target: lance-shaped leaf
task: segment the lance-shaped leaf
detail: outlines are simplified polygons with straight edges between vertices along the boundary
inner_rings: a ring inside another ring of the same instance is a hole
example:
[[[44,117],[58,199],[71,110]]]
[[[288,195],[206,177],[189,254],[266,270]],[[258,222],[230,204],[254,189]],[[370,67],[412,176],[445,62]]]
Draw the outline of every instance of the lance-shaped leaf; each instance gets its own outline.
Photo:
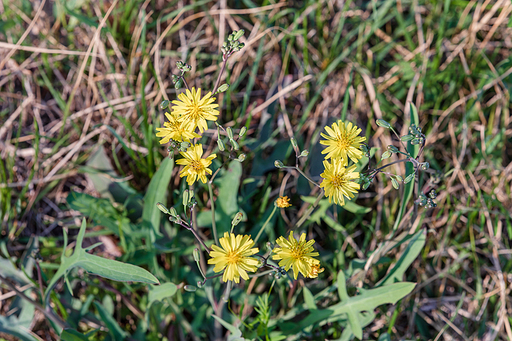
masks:
[[[61,257],[61,264],[55,274],[52,278],[45,292],[45,303],[48,304],[48,299],[52,289],[56,284],[58,280],[74,267],[81,267],[91,273],[110,279],[118,281],[126,281],[141,282],[153,284],[159,284],[158,279],[146,270],[137,266],[88,254],[82,246],[83,239],[85,234],[86,223],[84,218],[77,238],[75,249],[72,256],[68,257],[64,255],[67,244],[67,234],[64,230],[64,244],[63,253]]]
[[[349,297],[346,288],[344,275],[341,271],[338,275],[338,293],[342,301],[325,309],[311,309],[309,315],[293,327],[286,331],[287,336],[298,333],[305,328],[313,324],[321,322],[325,320],[332,322],[342,320],[348,320],[350,326],[353,334],[360,339],[362,338],[362,325],[366,325],[360,320],[365,316],[360,314],[362,312],[372,312],[377,307],[384,304],[394,304],[399,300],[407,295],[412,291],[416,284],[407,282],[397,283],[377,288],[362,291],[359,295]]]

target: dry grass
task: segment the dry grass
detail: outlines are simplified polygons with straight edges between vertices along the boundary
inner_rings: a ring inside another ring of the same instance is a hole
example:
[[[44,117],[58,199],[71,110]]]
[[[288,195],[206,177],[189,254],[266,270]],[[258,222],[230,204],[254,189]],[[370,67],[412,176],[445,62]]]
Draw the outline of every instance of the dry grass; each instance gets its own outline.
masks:
[[[18,25],[0,30],[0,124],[2,240],[6,242],[8,253],[21,254],[27,235],[60,236],[62,228],[76,225],[78,213],[67,208],[66,196],[72,190],[99,195],[83,166],[101,145],[105,149],[120,178],[142,193],[166,153],[152,133],[164,120],[158,105],[164,99],[173,99],[176,93],[170,80],[177,60],[186,60],[192,67],[188,85],[211,89],[218,72],[219,49],[227,33],[243,28],[246,32],[245,49],[228,62],[229,82],[238,86],[219,97],[224,125],[238,127],[248,122],[248,137],[258,137],[267,119],[275,119],[276,141],[301,135],[304,148],[312,150],[318,142],[320,129],[345,111],[348,119],[365,128],[371,146],[382,147],[395,143],[386,129],[376,126],[375,119],[385,118],[406,134],[410,101],[419,108],[421,124],[428,137],[425,158],[442,176],[423,180],[423,192],[435,187],[439,193],[437,207],[410,220],[411,214],[406,214],[398,232],[414,231],[421,226],[429,230],[426,248],[406,277],[419,284],[411,296],[375,321],[364,332],[372,340],[389,327],[396,339],[473,340],[512,340],[510,321],[512,314],[511,288],[512,134],[510,107],[512,29],[510,25],[511,1],[454,1],[450,9],[435,1],[404,3],[400,0],[381,16],[376,15],[385,5],[363,7],[359,0],[342,11],[338,2],[328,1],[300,5],[284,2],[252,9],[234,9],[235,3],[223,1],[193,6],[181,1],[172,6],[163,1],[134,2],[134,10],[127,3],[87,1],[88,5],[74,10],[82,16],[54,16],[53,10],[59,3],[42,0],[29,9],[25,3],[14,1],[0,5],[0,16],[4,22],[11,20]],[[373,209],[357,229],[348,230],[343,237],[348,258],[364,257],[387,245],[400,195],[384,177],[359,198]],[[292,191],[298,184],[296,175],[273,175],[274,194]],[[0,309],[4,313],[13,292],[3,287],[0,292]],[[296,210],[282,216],[292,226],[296,221]],[[297,11],[281,16],[282,11],[295,7]],[[359,283],[374,281],[371,273]],[[176,175],[172,190],[179,187],[179,179]],[[266,174],[252,174],[257,179],[266,179]],[[405,173],[400,164],[392,172]],[[343,104],[345,92],[349,94],[347,106]],[[306,203],[297,209],[302,213],[307,207]],[[396,311],[396,319],[390,326],[390,319]]]

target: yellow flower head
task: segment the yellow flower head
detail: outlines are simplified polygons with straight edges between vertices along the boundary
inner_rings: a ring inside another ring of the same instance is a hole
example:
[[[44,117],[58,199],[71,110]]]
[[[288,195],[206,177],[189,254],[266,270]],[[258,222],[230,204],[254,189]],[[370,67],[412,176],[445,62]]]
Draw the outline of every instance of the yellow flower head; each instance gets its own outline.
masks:
[[[216,154],[212,154],[205,159],[202,158],[203,149],[202,144],[192,145],[184,152],[179,152],[184,158],[176,161],[177,164],[185,166],[180,173],[180,177],[187,176],[186,182],[191,185],[199,178],[203,183],[207,183],[206,173],[211,175],[212,171],[208,168],[211,164],[213,159],[216,158]]]
[[[313,264],[311,267],[311,271],[308,275],[309,278],[317,278],[319,273],[322,273],[324,270],[324,268],[320,268],[320,265],[318,264]]]
[[[174,105],[172,107],[173,112],[178,115],[180,121],[187,121],[193,124],[194,128],[198,127],[201,133],[208,128],[206,120],[216,121],[220,111],[217,110],[218,104],[212,103],[217,99],[211,96],[211,92],[208,92],[205,96],[201,98],[201,89],[196,90],[194,87],[192,91],[186,90],[186,92],[178,95],[178,100],[171,101]]]
[[[367,138],[358,136],[362,130],[350,122],[346,123],[339,120],[332,124],[332,128],[328,126],[324,127],[328,134],[321,133],[321,136],[328,140],[321,140],[320,143],[328,147],[321,152],[328,155],[324,159],[335,158],[342,158],[347,166],[349,157],[354,162],[356,162],[363,157],[363,153],[360,149],[361,142],[364,142]]]
[[[292,206],[289,202],[290,200],[291,199],[286,196],[280,196],[276,201],[275,203],[277,207],[282,208],[286,208]]]
[[[360,189],[360,185],[352,180],[359,178],[359,172],[354,172],[356,165],[346,168],[345,167],[345,163],[342,159],[336,158],[338,159],[332,159],[332,163],[328,163],[330,162],[324,159],[323,163],[325,168],[324,172],[320,175],[323,179],[320,187],[324,188],[326,197],[329,197],[329,201],[333,200],[335,204],[342,206],[345,204],[344,197],[353,198],[355,193]]]
[[[169,121],[170,122],[164,122],[164,128],[156,128],[157,132],[156,137],[164,137],[159,141],[161,145],[167,143],[172,139],[179,142],[185,141],[188,142],[193,138],[198,138],[201,136],[194,132],[193,131],[195,127],[191,122],[187,121],[179,121],[177,113],[164,113]]]
[[[319,253],[314,251],[313,245],[316,241],[312,240],[306,242],[306,234],[302,233],[299,240],[295,239],[291,231],[288,240],[283,237],[279,237],[276,242],[281,247],[274,248],[273,252],[276,254],[271,259],[280,260],[279,266],[284,266],[287,272],[292,266],[294,274],[294,279],[297,279],[298,273],[302,273],[305,277],[309,277],[312,273],[312,267],[320,263],[319,260],[312,258],[317,255],[318,257]]]
[[[250,279],[246,271],[256,272],[258,268],[258,260],[250,256],[255,254],[260,250],[257,248],[251,248],[254,244],[254,242],[249,235],[236,235],[232,233],[225,232],[223,237],[219,239],[221,247],[212,244],[212,251],[209,253],[212,258],[208,260],[208,264],[215,264],[214,272],[218,273],[225,269],[223,276],[223,281],[225,282],[229,280],[239,283],[241,277],[245,280]]]

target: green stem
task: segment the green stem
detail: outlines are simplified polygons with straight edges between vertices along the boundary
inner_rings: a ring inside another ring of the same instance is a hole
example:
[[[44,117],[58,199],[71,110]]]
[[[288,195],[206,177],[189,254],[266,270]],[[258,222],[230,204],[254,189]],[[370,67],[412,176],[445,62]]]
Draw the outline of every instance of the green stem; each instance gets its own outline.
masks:
[[[322,189],[316,200],[312,206],[310,206],[306,212],[297,223],[295,228],[299,228],[310,216],[315,207],[317,206],[319,202],[324,196],[324,190]]]
[[[272,212],[263,225],[260,229],[260,230],[254,240],[254,243],[256,243],[267,225],[273,216],[276,211],[277,207],[275,204]]]
[[[297,166],[294,167],[290,166],[284,166],[280,168],[288,169],[292,169],[296,170],[310,182],[317,187],[321,188],[319,187],[321,186],[309,177]]]
[[[206,280],[206,276],[204,272],[203,271],[202,267],[200,265],[199,261],[196,261],[196,264],[204,280]]]
[[[208,183],[209,195],[211,204],[212,220],[212,227],[214,238],[216,245],[219,245],[219,243],[216,226],[215,215],[215,207],[213,193],[212,187],[212,183],[213,177],[212,178]]]

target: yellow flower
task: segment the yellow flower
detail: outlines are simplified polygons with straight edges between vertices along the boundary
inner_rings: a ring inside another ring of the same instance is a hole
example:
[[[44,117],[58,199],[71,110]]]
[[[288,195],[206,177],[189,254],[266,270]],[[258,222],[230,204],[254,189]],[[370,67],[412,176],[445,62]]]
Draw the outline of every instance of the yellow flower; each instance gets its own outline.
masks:
[[[320,185],[320,187],[325,189],[325,195],[329,197],[329,201],[333,200],[335,204],[342,206],[345,204],[344,197],[353,198],[355,193],[360,189],[360,185],[352,180],[359,178],[359,172],[354,172],[356,165],[346,168],[344,167],[345,163],[342,159],[336,158],[338,159],[332,159],[332,164],[325,160],[323,162],[325,168],[324,172],[320,176],[324,179]]]
[[[203,148],[201,144],[192,145],[188,148],[186,152],[179,152],[184,158],[176,161],[177,164],[185,166],[180,173],[180,177],[188,176],[186,180],[189,185],[191,185],[199,178],[203,183],[207,183],[206,173],[211,175],[212,171],[208,168],[212,162],[213,159],[216,158],[216,154],[212,154],[205,159],[202,158]]]
[[[286,196],[280,196],[276,201],[275,203],[277,207],[282,208],[286,208],[292,206],[289,202],[290,200],[291,199]]]
[[[194,87],[192,91],[186,90],[186,92],[178,95],[178,100],[171,101],[173,102],[172,111],[178,115],[180,121],[187,121],[192,123],[194,127],[193,130],[198,126],[201,133],[208,129],[206,120],[216,121],[219,114],[219,111],[215,109],[219,105],[212,103],[217,99],[211,96],[211,92],[208,92],[205,96],[201,98],[201,89],[196,90]]]
[[[257,248],[251,248],[254,244],[254,242],[249,235],[236,235],[232,233],[225,232],[223,237],[219,239],[221,247],[212,244],[212,251],[209,253],[212,258],[208,260],[208,264],[215,264],[214,272],[218,273],[225,269],[223,276],[223,281],[225,282],[229,280],[239,283],[241,277],[245,280],[250,279],[246,271],[256,272],[258,268],[258,260],[250,256],[255,254],[260,250]]]
[[[322,133],[320,135],[328,140],[321,140],[320,143],[329,147],[321,152],[328,155],[324,159],[335,158],[342,158],[347,166],[349,157],[354,163],[363,157],[363,153],[360,149],[361,142],[364,142],[367,138],[358,136],[361,131],[362,130],[350,122],[346,123],[339,120],[332,124],[332,128],[326,125],[325,129],[329,135]]]
[[[156,137],[164,137],[159,141],[161,145],[167,143],[172,139],[179,142],[185,141],[189,142],[193,138],[198,138],[201,136],[193,132],[195,127],[191,122],[187,121],[179,121],[177,113],[164,113],[169,121],[170,122],[164,122],[164,128],[156,128],[157,132]]]
[[[309,278],[317,278],[319,273],[322,273],[324,270],[324,268],[320,268],[320,264],[313,264],[311,267],[311,271],[308,275]]]
[[[316,241],[312,240],[306,242],[306,234],[302,233],[299,240],[295,239],[291,231],[288,240],[283,237],[279,237],[276,242],[280,247],[273,250],[275,254],[271,259],[280,260],[279,266],[284,266],[287,272],[292,266],[294,274],[294,279],[297,279],[298,273],[302,273],[305,277],[309,277],[312,272],[312,267],[320,263],[319,260],[312,258],[317,255],[318,257],[319,253],[314,251],[313,245]]]

